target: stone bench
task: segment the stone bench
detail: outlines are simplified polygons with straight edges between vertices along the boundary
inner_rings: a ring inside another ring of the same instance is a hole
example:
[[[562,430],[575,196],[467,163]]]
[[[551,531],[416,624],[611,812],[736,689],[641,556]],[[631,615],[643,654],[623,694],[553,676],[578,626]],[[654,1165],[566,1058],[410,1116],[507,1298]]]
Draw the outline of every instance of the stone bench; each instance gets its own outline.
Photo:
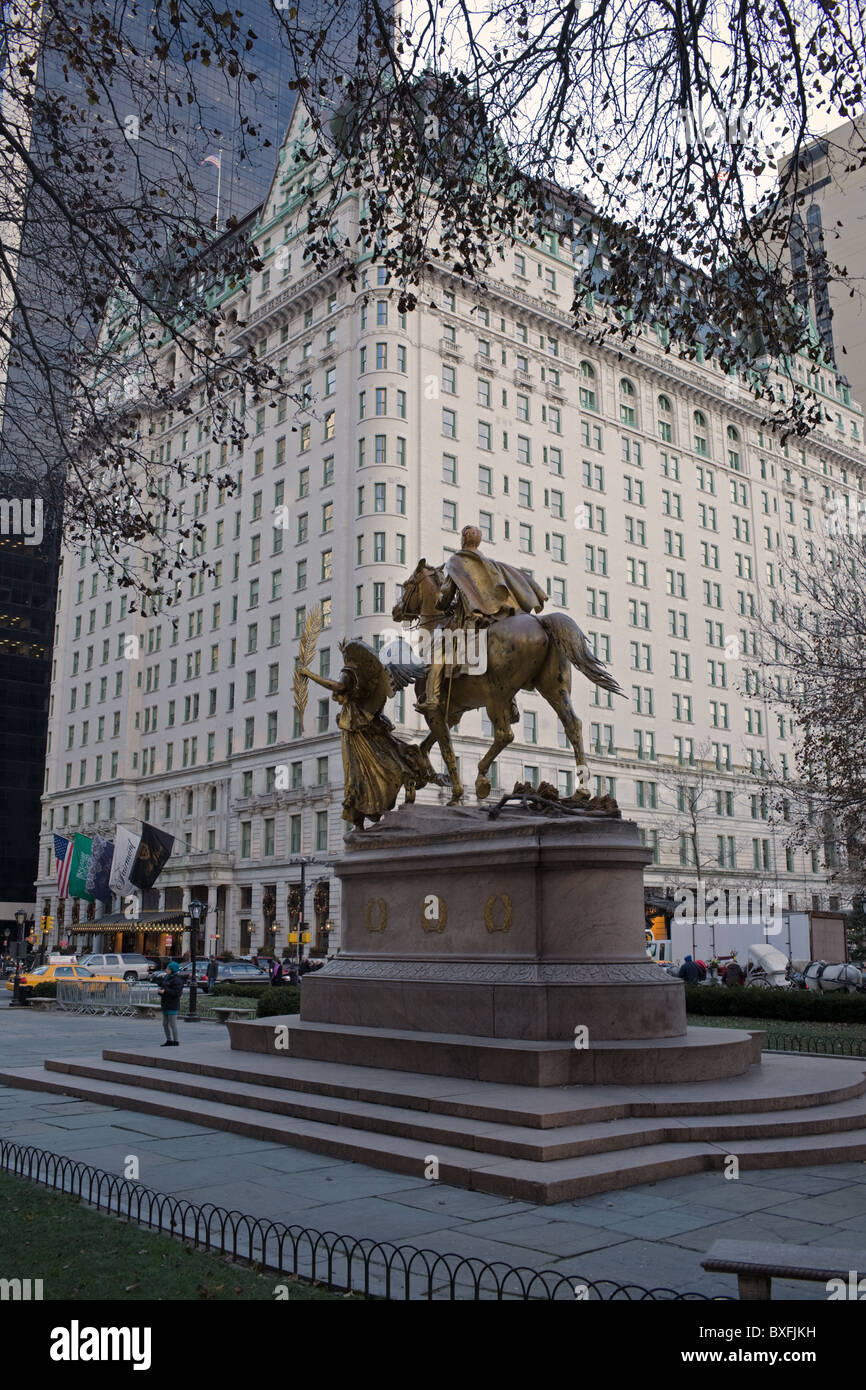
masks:
[[[133,1006],[135,1011],[135,1016],[140,1018],[149,1017],[161,1012],[161,1003],[137,1003]]]
[[[31,997],[28,1001],[29,1006],[46,1011],[54,1011],[57,1007],[57,1003],[56,999],[48,997]]]
[[[214,1017],[220,1022],[227,1023],[231,1021],[242,1019],[251,1019],[256,1016],[256,1012],[253,1008],[237,1006],[223,1006],[215,1008],[211,1011]]]
[[[854,1286],[866,1273],[866,1249],[842,1249],[814,1246],[801,1246],[732,1240],[724,1239],[714,1243],[701,1263],[703,1268],[710,1272],[733,1273],[737,1275],[739,1299],[744,1300],[771,1300],[771,1283],[773,1277],[818,1282],[826,1285],[831,1279],[840,1279],[848,1288],[849,1276],[854,1271]],[[857,1297],[856,1291],[847,1297]]]

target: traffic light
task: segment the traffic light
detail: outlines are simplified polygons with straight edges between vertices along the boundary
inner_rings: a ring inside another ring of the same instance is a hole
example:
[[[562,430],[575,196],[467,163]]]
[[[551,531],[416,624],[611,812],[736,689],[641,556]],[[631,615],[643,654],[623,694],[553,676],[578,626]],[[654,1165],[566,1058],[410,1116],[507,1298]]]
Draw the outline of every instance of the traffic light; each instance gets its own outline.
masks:
[[[43,914],[40,920],[40,928],[43,933],[46,931],[47,915]]]
[[[50,932],[53,928],[54,923],[54,919],[52,915],[47,915],[44,920],[46,925],[45,927],[46,931]]]

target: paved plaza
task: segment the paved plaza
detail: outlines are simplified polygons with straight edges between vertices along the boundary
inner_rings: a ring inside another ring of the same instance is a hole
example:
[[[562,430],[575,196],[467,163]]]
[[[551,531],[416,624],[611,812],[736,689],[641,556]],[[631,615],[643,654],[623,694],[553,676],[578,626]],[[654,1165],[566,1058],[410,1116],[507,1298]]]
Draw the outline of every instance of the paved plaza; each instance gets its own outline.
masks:
[[[541,1206],[451,1187],[171,1119],[111,1108],[55,1094],[0,1087],[0,1137],[48,1150],[120,1175],[129,1155],[136,1155],[143,1185],[188,1199],[316,1229],[575,1276],[712,1294],[736,1295],[734,1276],[709,1275],[700,1268],[701,1255],[719,1237],[848,1248],[862,1246],[866,1235],[866,1163],[745,1172],[734,1182],[717,1172],[694,1174],[551,1206]],[[158,1022],[10,1011],[0,1000],[0,1047],[7,1066],[37,1066],[44,1058],[94,1055],[104,1047],[152,1047],[162,1034]],[[821,1285],[774,1282],[775,1298],[824,1299]],[[202,1023],[194,1030],[197,1043],[212,1037],[215,1050],[229,1047],[223,1026]]]

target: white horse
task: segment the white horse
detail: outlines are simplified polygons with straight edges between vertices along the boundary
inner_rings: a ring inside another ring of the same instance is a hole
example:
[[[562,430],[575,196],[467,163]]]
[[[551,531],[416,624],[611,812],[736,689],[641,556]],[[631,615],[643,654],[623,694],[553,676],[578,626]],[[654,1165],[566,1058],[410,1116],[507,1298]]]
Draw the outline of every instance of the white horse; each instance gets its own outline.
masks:
[[[804,973],[805,988],[822,993],[836,992],[841,990],[850,993],[856,992],[862,987],[863,977],[861,971],[853,965],[842,963],[829,965],[825,962],[813,962],[809,963]]]

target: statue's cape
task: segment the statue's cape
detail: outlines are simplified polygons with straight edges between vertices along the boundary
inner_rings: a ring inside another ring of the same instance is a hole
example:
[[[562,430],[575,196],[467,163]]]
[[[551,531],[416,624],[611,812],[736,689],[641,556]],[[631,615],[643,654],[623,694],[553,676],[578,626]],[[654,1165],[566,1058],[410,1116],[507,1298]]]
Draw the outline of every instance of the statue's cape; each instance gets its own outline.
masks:
[[[546,594],[534,580],[515,567],[489,559],[474,550],[460,550],[450,557],[445,566],[446,573],[459,591],[468,615],[479,614],[489,618],[504,618],[518,612],[539,612],[546,600]]]

